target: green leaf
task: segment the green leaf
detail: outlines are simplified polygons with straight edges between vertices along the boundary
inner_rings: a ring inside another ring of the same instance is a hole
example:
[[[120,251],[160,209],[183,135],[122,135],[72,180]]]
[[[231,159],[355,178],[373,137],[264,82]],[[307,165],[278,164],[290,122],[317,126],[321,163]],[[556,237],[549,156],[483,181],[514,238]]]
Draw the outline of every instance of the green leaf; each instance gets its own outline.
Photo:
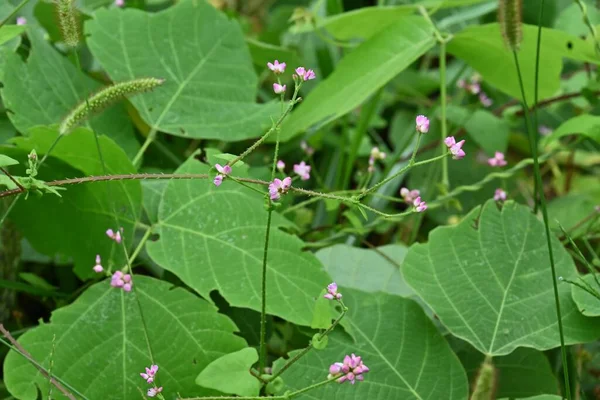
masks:
[[[258,136],[266,128],[270,127],[270,117],[279,115],[279,104],[260,105],[254,103],[258,82],[242,32],[236,21],[229,19],[205,1],[184,1],[157,13],[148,13],[133,9],[100,9],[94,15],[94,19],[86,24],[89,48],[113,80],[121,81],[148,76],[166,79],[160,89],[146,95],[131,99],[144,121],[155,129],[174,135],[191,138],[208,138],[232,141]]]
[[[282,47],[258,41],[251,38],[246,38],[246,42],[254,64],[261,69],[266,68],[268,62],[272,62],[275,59],[286,62],[288,68],[294,68],[302,64],[299,57],[295,51]]]
[[[408,17],[400,19],[363,43],[341,60],[329,77],[318,85],[283,124],[281,136],[284,140],[310,128],[323,125],[347,113],[359,105],[433,46],[435,42],[430,25],[422,17]]]
[[[474,111],[463,107],[453,106],[448,106],[448,119],[459,126],[463,126],[467,132],[490,157],[497,151],[503,152],[506,151],[508,145],[509,127],[508,123],[504,120],[497,117],[488,111],[479,109]]]
[[[545,395],[532,396],[534,397],[521,398],[513,399],[515,398],[510,398],[500,399],[503,400],[563,400],[563,396],[543,394]]]
[[[331,324],[332,316],[332,312],[331,301],[323,297],[327,293],[327,289],[323,289],[317,298],[315,304],[314,308],[312,321],[310,327],[314,329],[327,329]]]
[[[0,167],[5,167],[13,165],[18,165],[19,163],[18,161],[12,158],[2,154],[0,154]]]
[[[211,362],[197,377],[195,381],[198,385],[228,394],[232,394],[240,396],[258,396],[261,387],[260,382],[257,378],[251,375],[249,371],[253,365],[258,361],[258,354],[255,348],[245,348],[235,352],[227,354]]]
[[[78,104],[102,86],[82,73],[70,62],[50,46],[37,31],[30,29],[28,32],[32,48],[28,61],[23,63],[19,54],[9,54],[4,75],[4,87],[1,94],[6,106],[11,112],[9,116],[13,124],[23,133],[35,126],[42,125],[57,124]],[[133,128],[123,104],[115,104],[90,121],[91,127],[101,134],[105,134],[117,142],[129,156],[133,156],[137,151],[139,144],[135,138]]]
[[[532,396],[547,393],[558,393],[558,383],[547,358],[544,354],[533,349],[520,348],[508,355],[492,359],[497,372],[496,398],[508,397],[512,398]],[[470,382],[474,382],[481,364],[484,360],[485,356],[463,341],[465,348],[458,350],[457,354],[466,369]]]
[[[562,137],[569,135],[576,134],[581,135],[600,143],[600,116],[596,116],[588,114],[577,116],[569,119],[563,123],[548,136],[542,140],[542,144],[545,145],[557,140]]]
[[[501,36],[498,23],[478,26],[471,26],[455,35],[448,45],[448,51],[454,55],[464,60],[481,74],[486,81],[505,93],[517,99],[522,99],[513,54],[505,45]],[[560,89],[560,78],[563,62],[563,57],[599,64],[600,60],[595,53],[593,44],[577,37],[560,31],[544,28],[542,32],[542,51],[540,55],[540,64],[545,67],[540,69],[539,81],[545,83],[539,87],[539,100],[553,96]],[[523,25],[523,40],[518,56],[524,82],[533,82],[534,78],[537,40],[537,26]],[[525,91],[528,102],[532,102],[534,98],[534,84],[525,86]]]
[[[534,216],[527,207],[511,202],[505,203],[500,212],[495,202],[489,201],[482,207],[476,208],[456,226],[437,228],[430,235],[428,244],[418,244],[411,247],[403,265],[403,273],[407,282],[430,307],[452,334],[467,341],[484,354],[494,356],[507,355],[520,346],[546,350],[560,345],[544,229],[543,223]],[[559,285],[559,296],[563,318],[565,342],[570,344],[594,340],[600,327],[600,319],[586,319],[577,311],[568,286]],[[572,277],[576,272],[572,259],[556,238],[552,237],[557,276]]]
[[[348,288],[358,289],[367,292],[375,292],[380,291],[405,297],[414,296],[414,292],[403,280],[399,266],[403,262],[407,249],[402,245],[398,244],[382,246],[374,250],[353,247],[343,244],[338,244],[317,251],[316,255],[332,278],[338,285]]]
[[[264,208],[264,197],[227,179],[220,187],[215,187],[211,179],[170,181],[162,196],[155,233],[159,234],[160,239],[146,244],[149,256],[161,266],[177,275],[184,282],[207,299],[212,290],[216,290],[233,306],[261,310],[261,280],[267,212]],[[291,225],[283,218],[274,212],[270,237],[267,270],[267,312],[299,325],[310,325],[316,297],[331,280],[313,254],[301,251],[304,242],[276,228]],[[192,157],[178,169],[177,173],[208,173],[211,168]],[[236,166],[233,172],[234,176],[244,176],[243,169]]]
[[[90,399],[108,398],[140,399],[140,388],[145,393],[148,386],[139,374],[153,362],[158,365],[157,382],[162,387],[167,398],[174,398],[177,392],[189,397],[215,393],[198,387],[194,381],[199,372],[217,358],[245,347],[244,340],[234,335],[236,327],[228,318],[217,313],[216,308],[185,290],[159,280],[142,276],[134,276],[134,292],[128,293],[110,286],[108,279],[89,287],[73,304],[53,312],[50,321],[28,331],[19,338],[19,342],[43,366],[48,369],[55,334],[52,372]],[[45,396],[48,392],[48,379],[44,377],[27,361],[15,352],[9,352],[4,365],[4,377],[7,388],[13,396],[23,400],[38,399],[38,387]],[[149,357],[148,342],[152,350],[153,358]],[[143,322],[140,313],[140,306],[143,313]]]
[[[583,315],[594,317],[600,316],[600,299],[581,288],[575,285],[572,285],[571,290],[573,299],[577,305],[577,307]],[[600,287],[595,279],[600,280],[600,275],[596,275],[596,279],[590,274],[580,277],[585,283],[582,282],[578,279],[573,280],[580,283],[584,286],[591,285],[592,290],[599,294],[600,294]],[[567,285],[565,282],[561,285]]]
[[[94,274],[92,270],[95,255],[99,253],[106,262],[112,261],[117,264],[125,262],[121,246],[106,238],[105,231],[109,228],[123,227],[125,242],[128,246],[133,245],[135,226],[140,216],[142,204],[140,182],[132,180],[110,182],[99,182],[65,186],[68,190],[61,192],[62,198],[51,196],[29,196],[29,200],[19,200],[10,216],[34,248],[41,253],[52,256],[58,254],[73,258],[76,274],[83,279]],[[94,135],[88,128],[78,128],[69,135],[62,138],[40,170],[39,178],[45,180],[72,178],[78,176],[103,175],[103,168],[98,159]],[[58,134],[56,128],[38,127],[31,130],[29,136],[13,139],[23,158],[22,164],[26,164],[26,154],[35,148],[40,157],[44,155]],[[99,137],[108,174],[128,174],[135,173],[135,169],[122,149],[106,136]]]
[[[11,25],[5,25],[0,28],[0,45],[2,45],[14,38],[18,36],[24,32],[26,27],[25,26]]]
[[[347,289],[341,289],[349,312],[345,318],[352,327],[355,335],[354,341],[340,329],[336,329],[329,337],[328,347],[319,351],[311,351],[282,375],[289,389],[294,390],[326,379],[330,364],[341,362],[346,354],[354,353],[362,357],[364,364],[370,368],[370,372],[364,375],[364,381],[354,385],[331,383],[309,392],[305,395],[298,396],[298,400],[315,399],[368,399],[376,400],[399,399],[430,399],[463,400],[469,396],[465,372],[446,342],[419,306],[411,300],[382,293],[368,293]],[[273,369],[278,370],[286,360],[277,360]]]
[[[153,223],[158,221],[158,212],[160,203],[163,193],[166,188],[168,184],[168,180],[143,180],[142,183],[143,196],[144,208],[148,216],[149,220]]]

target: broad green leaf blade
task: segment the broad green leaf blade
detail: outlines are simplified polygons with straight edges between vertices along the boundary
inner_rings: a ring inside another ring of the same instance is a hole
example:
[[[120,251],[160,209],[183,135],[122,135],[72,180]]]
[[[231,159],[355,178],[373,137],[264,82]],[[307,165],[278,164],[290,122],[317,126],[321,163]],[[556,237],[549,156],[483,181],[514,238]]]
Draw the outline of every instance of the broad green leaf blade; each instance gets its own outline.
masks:
[[[25,63],[18,54],[9,54],[4,75],[4,86],[2,90],[2,98],[7,108],[12,111],[9,116],[13,124],[24,134],[33,127],[41,125],[58,124],[75,106],[103,86],[81,72],[66,58],[62,56],[45,41],[37,31],[30,29],[27,34],[31,41],[32,49],[29,57]],[[115,104],[90,120],[90,126],[100,134],[107,135],[118,143],[129,156],[133,156],[140,146],[134,135],[133,128],[123,104]]]
[[[476,208],[456,226],[435,229],[430,235],[428,244],[412,245],[403,265],[403,273],[407,282],[430,307],[452,334],[469,342],[482,353],[493,356],[506,355],[521,346],[546,350],[560,345],[543,223],[532,215],[527,207],[511,202],[506,202],[500,212],[494,201],[489,201],[482,207]],[[587,319],[579,313],[570,295],[570,287],[559,284],[559,296],[563,318],[565,342],[570,344],[594,340],[600,327],[600,319]],[[552,238],[557,275],[569,278],[576,274],[572,259],[556,238]]]
[[[400,19],[362,44],[342,59],[330,76],[318,85],[283,124],[281,134],[284,140],[310,128],[327,123],[347,113],[359,105],[433,46],[435,41],[430,25],[421,17],[408,17]]]
[[[303,65],[297,53],[290,49],[263,42],[250,38],[246,38],[246,42],[254,64],[261,69],[266,68],[268,62],[272,62],[277,59],[286,62],[289,69],[290,68],[301,65]]]
[[[587,137],[599,143],[600,143],[600,116],[596,116],[587,114],[571,118],[563,123],[547,137],[543,139],[542,144],[547,144],[557,140],[560,138],[568,135],[577,134]]]
[[[493,363],[496,370],[496,398],[510,397],[517,398],[549,393],[553,394],[558,393],[558,381],[552,370],[548,359],[543,353],[533,349],[519,348],[509,355],[493,358]],[[453,346],[467,372],[470,382],[474,382],[485,356],[464,341],[459,343],[465,346],[459,349]]]
[[[42,197],[31,195],[27,200],[23,199],[16,204],[11,216],[22,232],[36,250],[50,256],[57,254],[72,258],[75,265],[75,272],[81,279],[94,275],[92,269],[95,255],[100,254],[105,261],[111,260],[121,267],[124,260],[122,248],[106,237],[105,232],[108,228],[124,227],[125,243],[129,246],[133,245],[134,230],[141,213],[142,203],[140,182],[132,180],[110,182],[99,182],[68,186],[66,191],[61,192],[62,198],[47,195]],[[41,169],[38,178],[45,180],[61,179],[104,174],[103,168],[98,158],[94,135],[88,128],[78,128],[69,135],[63,137]],[[31,130],[29,136],[16,138],[14,142],[21,151],[21,164],[26,165],[26,153],[35,148],[39,157],[44,155],[58,134],[55,128],[39,127]],[[135,169],[122,149],[106,136],[99,137],[108,174],[128,174],[135,173]]]
[[[399,266],[402,262],[407,251],[406,247],[398,244],[379,247],[377,250],[357,248],[342,244],[338,244],[319,250],[316,255],[322,263],[325,269],[337,284],[347,288],[357,289],[367,292],[375,292],[379,291],[406,297],[414,296],[414,291],[404,282]]]
[[[162,267],[172,272],[207,299],[211,291],[216,289],[233,306],[261,310],[261,278],[267,213],[264,207],[264,197],[227,179],[220,187],[215,187],[211,179],[202,180],[170,181],[162,197],[155,233],[160,236],[159,240],[147,243],[146,247],[151,258]],[[276,227],[290,225],[284,218],[274,213],[270,238],[267,271],[267,312],[299,325],[310,325],[316,297],[327,284],[331,281],[314,255],[301,250],[304,244],[301,240],[282,231]],[[178,169],[176,173],[207,173],[210,168],[192,157]],[[242,176],[242,168],[236,167],[232,174]]]
[[[24,32],[26,27],[25,26],[11,25],[5,25],[0,28],[0,45],[2,45],[14,38],[18,36]]]
[[[110,398],[121,399],[140,399],[140,389],[144,394],[149,386],[138,374],[151,364],[145,333],[146,329],[155,364],[159,366],[156,382],[164,388],[163,394],[169,399],[174,399],[177,395],[194,396],[212,394],[208,390],[198,387],[194,381],[199,372],[217,358],[245,347],[244,340],[234,335],[236,327],[228,318],[217,313],[216,308],[183,289],[174,289],[169,283],[142,276],[134,276],[134,292],[127,293],[122,290],[111,287],[108,280],[97,283],[84,292],[73,304],[55,311],[49,322],[26,332],[18,341],[47,369],[50,364],[49,356],[53,345],[53,336],[56,335],[52,372],[90,399]],[[17,353],[10,352],[4,364],[5,383],[13,396],[26,400],[36,400],[38,387],[44,396],[48,394],[48,380],[39,374],[35,368]],[[140,316],[140,305],[146,327]],[[57,397],[57,389],[52,393]]]
[[[534,397],[520,398],[515,399],[513,398],[505,398],[500,400],[563,400],[563,396],[543,394],[545,395],[532,396]]]
[[[582,314],[587,316],[596,317],[600,316],[600,298],[597,297],[577,286],[573,285],[572,288],[572,295],[573,299],[577,305],[577,307]],[[588,285],[591,286],[591,290],[600,295],[600,288],[593,275],[589,274],[580,278],[586,283],[584,283],[579,280],[575,280],[575,282],[579,282],[584,286]],[[596,279],[600,282],[600,275],[596,275]],[[563,285],[567,285],[564,282]]]
[[[505,45],[501,36],[498,23],[479,26],[472,26],[455,35],[448,45],[448,51],[458,57],[464,60],[481,74],[487,82],[493,85],[503,92],[519,100],[521,96],[513,54]],[[593,44],[577,37],[560,31],[544,28],[542,35],[542,51],[540,55],[540,65],[544,66],[540,71],[539,81],[545,83],[539,87],[539,99],[544,99],[552,96],[560,89],[560,75],[563,63],[563,57],[594,63],[600,63],[600,58],[595,54]],[[524,82],[534,82],[537,36],[537,26],[523,25],[523,40],[518,56]],[[528,101],[533,102],[533,85],[525,85],[525,91]]]
[[[367,293],[341,288],[346,305],[350,308],[347,317],[355,337],[355,342],[339,329],[330,335],[328,346],[323,350],[310,352],[281,376],[289,389],[294,390],[326,379],[330,364],[342,361],[345,355],[352,353],[362,357],[364,364],[370,368],[363,382],[358,382],[354,385],[331,383],[300,396],[300,400],[312,399],[383,400],[393,399],[412,400],[438,399],[451,400],[464,400],[469,396],[465,371],[445,340],[415,302],[396,296],[380,293]],[[278,360],[274,367],[275,372],[284,364],[284,360]]]
[[[197,377],[195,381],[198,385],[228,394],[232,394],[240,396],[258,396],[261,386],[260,381],[249,372],[251,368],[258,360],[258,354],[255,348],[245,348],[236,352],[227,354],[211,362]]]
[[[159,77],[166,80],[159,90],[131,100],[146,123],[158,130],[174,135],[191,138],[208,138],[232,141],[258,136],[271,123],[270,118],[279,115],[279,104],[260,105],[255,103],[258,82],[242,32],[236,21],[228,18],[205,1],[183,1],[158,13],[148,13],[133,9],[101,9],[96,12],[93,19],[86,24],[86,32],[90,35],[88,43],[92,52],[113,80],[122,81],[145,76]]]
[[[475,141],[489,156],[493,156],[494,152],[498,151],[502,152],[506,151],[508,145],[509,127],[508,123],[504,120],[497,117],[490,112],[485,110],[477,110],[473,111],[463,107],[457,106],[448,106],[448,119],[456,125],[463,126],[467,132]]]
[[[18,161],[12,158],[2,154],[0,154],[0,167],[5,167],[13,165],[18,165],[19,163]]]

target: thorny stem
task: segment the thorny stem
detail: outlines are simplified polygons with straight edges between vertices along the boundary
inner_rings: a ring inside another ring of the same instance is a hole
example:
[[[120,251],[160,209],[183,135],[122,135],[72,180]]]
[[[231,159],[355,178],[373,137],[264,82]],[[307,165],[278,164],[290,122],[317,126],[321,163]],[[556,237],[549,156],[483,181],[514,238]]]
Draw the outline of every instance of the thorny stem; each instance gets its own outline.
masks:
[[[539,190],[539,197],[545,229],[551,272],[554,295],[557,320],[561,345],[565,390],[568,399],[571,400],[571,393],[567,357],[567,353],[564,341],[564,334],[558,289],[555,264],[551,240],[551,234],[549,226],[549,221],[543,184],[541,178],[535,135],[532,128],[528,110],[527,102],[519,62],[516,51],[513,51],[513,54],[521,91],[522,101],[527,130],[529,135],[529,142],[534,164],[534,174]]]
[[[308,346],[303,349],[298,353],[294,357],[287,361],[285,365],[269,378],[269,381],[273,381],[300,359],[306,354],[313,348],[313,344],[312,339]],[[344,317],[347,313],[348,309],[341,300],[338,300],[342,308],[342,312],[325,331],[320,334],[317,341],[323,340],[329,333],[331,333]]]
[[[5,168],[1,168],[0,166],[0,169],[12,182],[16,184],[17,187],[24,191],[26,189],[8,172]]]

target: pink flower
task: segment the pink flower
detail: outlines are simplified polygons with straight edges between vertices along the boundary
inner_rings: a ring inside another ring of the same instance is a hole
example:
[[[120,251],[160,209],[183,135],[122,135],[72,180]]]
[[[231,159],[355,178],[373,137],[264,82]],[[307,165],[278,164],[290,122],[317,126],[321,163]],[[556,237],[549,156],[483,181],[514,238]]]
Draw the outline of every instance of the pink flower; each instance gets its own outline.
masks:
[[[308,155],[311,156],[313,153],[314,155],[314,149],[308,145],[306,141],[302,140],[300,144],[301,149]]]
[[[220,186],[224,178],[232,172],[232,168],[228,165],[222,166],[219,164],[215,164],[215,167],[219,173],[214,179],[213,182],[216,187]]]
[[[348,380],[351,384],[355,384],[355,381],[363,381],[364,379],[363,374],[369,372],[369,368],[363,364],[361,357],[352,354],[351,356],[346,355],[344,358],[343,363],[336,362],[330,366],[329,371],[328,379],[332,379],[338,376],[337,382],[342,383]]]
[[[269,185],[269,192],[271,200],[279,200],[282,194],[286,194],[291,186],[292,179],[289,177],[287,177],[282,180],[275,178]]]
[[[95,265],[93,268],[94,272],[99,273],[103,272],[103,268],[101,264],[101,260],[100,255],[96,255],[95,264]]]
[[[499,188],[495,190],[494,197],[493,197],[495,201],[505,201],[507,197],[507,193],[503,190]]]
[[[156,388],[152,388],[148,389],[147,393],[148,397],[155,397],[158,393],[162,392],[163,388],[162,387],[158,387]]]
[[[473,94],[479,94],[481,90],[480,84],[478,82],[474,82],[470,84],[467,89]]]
[[[504,154],[501,152],[495,152],[495,154],[493,158],[489,158],[487,162],[490,166],[495,167],[501,167],[507,165]]]
[[[123,287],[123,286],[125,283],[123,279],[124,274],[120,271],[116,271],[112,276],[110,285],[114,287]]]
[[[327,291],[329,292],[324,295],[324,298],[331,300],[337,299],[338,300],[342,298],[342,294],[337,292],[338,287],[336,283],[334,282],[327,286]]]
[[[316,76],[313,70],[310,69],[306,71],[304,67],[299,67],[295,69],[296,74],[304,81],[306,81],[311,80],[316,78]]]
[[[300,164],[294,164],[293,169],[295,173],[301,177],[301,180],[306,180],[310,179],[310,176],[311,166],[302,161]]]
[[[400,193],[401,197],[408,203],[413,203],[414,200],[419,197],[421,191],[417,190],[410,190],[404,187],[400,189]]]
[[[20,26],[25,25],[27,23],[27,19],[26,18],[21,16],[22,17],[17,17],[16,22],[17,25]]]
[[[154,379],[159,367],[156,365],[151,365],[151,367],[149,368],[145,367],[145,373],[140,373],[141,377],[146,380],[146,382],[150,384],[154,382]]]
[[[276,74],[280,74],[284,73],[286,67],[286,63],[285,62],[281,63],[280,64],[278,60],[275,60],[274,63],[268,62],[267,65],[270,70]]]
[[[413,201],[413,203],[416,212],[421,212],[425,211],[428,207],[425,201],[422,201],[420,196]]]
[[[552,129],[547,126],[543,125],[540,125],[538,128],[539,135],[546,136],[552,133]]]
[[[445,145],[449,148],[450,152],[453,156],[453,159],[458,160],[463,158],[466,154],[462,149],[463,144],[464,146],[465,140],[461,140],[460,142],[456,142],[454,137],[447,137],[444,141]]]
[[[111,229],[109,229],[106,231],[106,235],[117,243],[120,244],[122,240],[122,238],[121,233],[123,229],[121,228],[115,232]]]
[[[279,160],[276,165],[276,168],[281,172],[283,172],[285,168],[285,163],[281,160]]]
[[[273,89],[275,94],[280,94],[285,92],[286,90],[286,85],[282,85],[278,83],[273,83]]]
[[[493,100],[486,95],[486,93],[482,92],[479,95],[479,99],[483,106],[485,107],[489,107],[493,104]]]
[[[125,1],[123,0],[115,0],[114,3],[115,6],[118,7],[123,7],[125,5]]]
[[[430,122],[428,118],[423,115],[420,115],[416,117],[416,128],[417,132],[423,133],[427,133],[429,129]]]

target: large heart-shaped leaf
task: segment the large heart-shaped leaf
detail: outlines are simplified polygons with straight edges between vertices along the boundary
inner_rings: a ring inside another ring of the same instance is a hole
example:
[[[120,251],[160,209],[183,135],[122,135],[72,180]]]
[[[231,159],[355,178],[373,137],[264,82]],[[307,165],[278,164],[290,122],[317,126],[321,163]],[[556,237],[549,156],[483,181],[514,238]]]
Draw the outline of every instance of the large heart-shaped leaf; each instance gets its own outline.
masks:
[[[245,346],[244,340],[235,335],[236,327],[228,318],[217,313],[216,308],[185,290],[173,288],[171,284],[144,276],[134,276],[134,292],[128,293],[110,286],[107,279],[87,289],[73,304],[54,312],[50,321],[26,332],[18,341],[45,369],[50,367],[50,355],[54,347],[52,374],[65,381],[88,398],[139,399],[141,390],[145,393],[148,386],[139,374],[154,361],[158,366],[157,383],[163,387],[163,393],[168,400],[178,398],[178,394],[193,396],[210,394],[208,390],[200,388],[194,381],[199,372],[211,362],[225,354],[239,350]],[[44,396],[49,392],[48,379],[44,377],[27,361],[16,353],[10,352],[4,365],[4,378],[8,389],[14,397],[26,400],[36,400],[38,387]],[[153,358],[149,357],[149,346],[152,350]],[[140,312],[140,306],[143,313],[143,321]]]
[[[353,247],[343,244],[338,244],[319,250],[316,255],[322,263],[325,269],[336,283],[347,288],[357,289],[368,292],[375,292],[379,291],[407,297],[415,294],[405,282],[400,272],[399,264],[401,264],[407,251],[406,247],[398,244],[384,246],[374,249],[365,249]]]
[[[125,243],[131,246],[136,223],[139,219],[142,207],[141,186],[139,181],[101,182],[67,186],[67,190],[61,192],[62,197],[47,195],[40,197],[30,195],[27,200],[22,199],[17,202],[11,216],[30,243],[38,251],[51,256],[57,254],[72,258],[74,262],[76,274],[82,278],[94,275],[92,268],[96,253],[117,263],[125,262],[122,249],[106,237],[104,232],[109,228],[124,227]],[[72,178],[78,176],[101,175],[105,172],[99,160],[93,132],[86,128],[79,128],[61,139],[48,160],[41,168],[38,178],[46,180]],[[21,151],[21,165],[27,165],[26,154],[34,148],[40,156],[45,154],[58,134],[55,128],[39,127],[31,130],[29,136],[16,138],[14,142]],[[130,174],[136,172],[124,151],[107,137],[101,136],[99,140],[108,174]]]
[[[495,202],[489,201],[482,207],[476,208],[457,226],[438,228],[431,232],[428,244],[413,245],[406,256],[402,271],[407,282],[432,309],[451,333],[469,342],[482,353],[493,356],[509,354],[519,346],[532,347],[542,350],[560,346],[544,225],[524,206],[509,201],[499,211]],[[566,285],[559,285],[559,297],[562,311],[565,339],[566,343],[577,343],[596,339],[600,327],[600,318],[590,319],[583,317],[577,310]],[[552,237],[557,276],[572,277],[576,272],[572,259],[556,238]]]
[[[147,243],[148,254],[155,262],[174,273],[184,282],[207,299],[211,290],[217,290],[233,306],[251,308],[260,311],[261,299],[261,276],[267,215],[264,205],[264,198],[256,193],[227,180],[219,187],[215,187],[211,180],[189,180],[185,181],[171,181],[163,193],[159,209],[156,231],[160,236],[159,241]],[[267,268],[267,312],[279,316],[297,324],[310,325],[315,299],[330,280],[313,254],[302,252],[303,242],[297,238],[281,231],[276,227],[290,224],[274,213]],[[207,173],[210,168],[192,157],[178,169],[176,173]],[[235,168],[233,173],[240,176],[242,168]]]
[[[270,125],[270,117],[279,115],[279,104],[259,105],[254,103],[257,92],[257,79],[242,31],[235,20],[230,20],[205,1],[183,1],[159,13],[148,13],[133,9],[103,9],[96,12],[93,20],[86,24],[86,30],[89,35],[88,44],[92,52],[113,80],[122,81],[145,76],[164,78],[165,82],[158,91],[131,100],[146,123],[158,130],[178,136],[198,138],[213,138],[228,141],[240,140],[259,135],[262,129]]]
[[[341,289],[345,303],[349,308],[347,322],[351,326],[355,342],[339,329],[330,335],[327,347],[323,350],[313,350],[281,376],[292,391],[326,379],[330,365],[343,360],[345,354],[354,353],[362,357],[363,361],[370,369],[363,382],[359,382],[355,385],[331,383],[298,397],[298,399],[360,399],[379,400],[398,399],[407,400],[412,399],[421,400],[430,399],[463,400],[469,396],[466,375],[457,358],[431,321],[414,301],[382,293],[366,293],[358,291]],[[280,369],[285,360],[279,360],[275,365],[274,370]]]
[[[332,73],[326,80],[319,84],[283,124],[281,135],[286,139],[311,127],[329,122],[347,113],[359,105],[433,46],[435,41],[430,25],[422,17],[407,17],[400,19],[362,44],[341,60]]]
[[[40,125],[58,124],[75,106],[100,88],[102,85],[88,77],[79,70],[67,59],[50,46],[35,29],[30,29],[28,32],[32,47],[30,55],[26,62],[22,62],[20,54],[6,53],[7,60],[4,72],[4,87],[2,91],[2,98],[6,107],[12,112],[8,114],[12,122],[21,132],[26,133],[30,128]],[[114,140],[131,156],[137,152],[139,145],[134,135],[134,131],[123,104],[116,104],[90,120],[90,126],[100,134],[105,134]]]

